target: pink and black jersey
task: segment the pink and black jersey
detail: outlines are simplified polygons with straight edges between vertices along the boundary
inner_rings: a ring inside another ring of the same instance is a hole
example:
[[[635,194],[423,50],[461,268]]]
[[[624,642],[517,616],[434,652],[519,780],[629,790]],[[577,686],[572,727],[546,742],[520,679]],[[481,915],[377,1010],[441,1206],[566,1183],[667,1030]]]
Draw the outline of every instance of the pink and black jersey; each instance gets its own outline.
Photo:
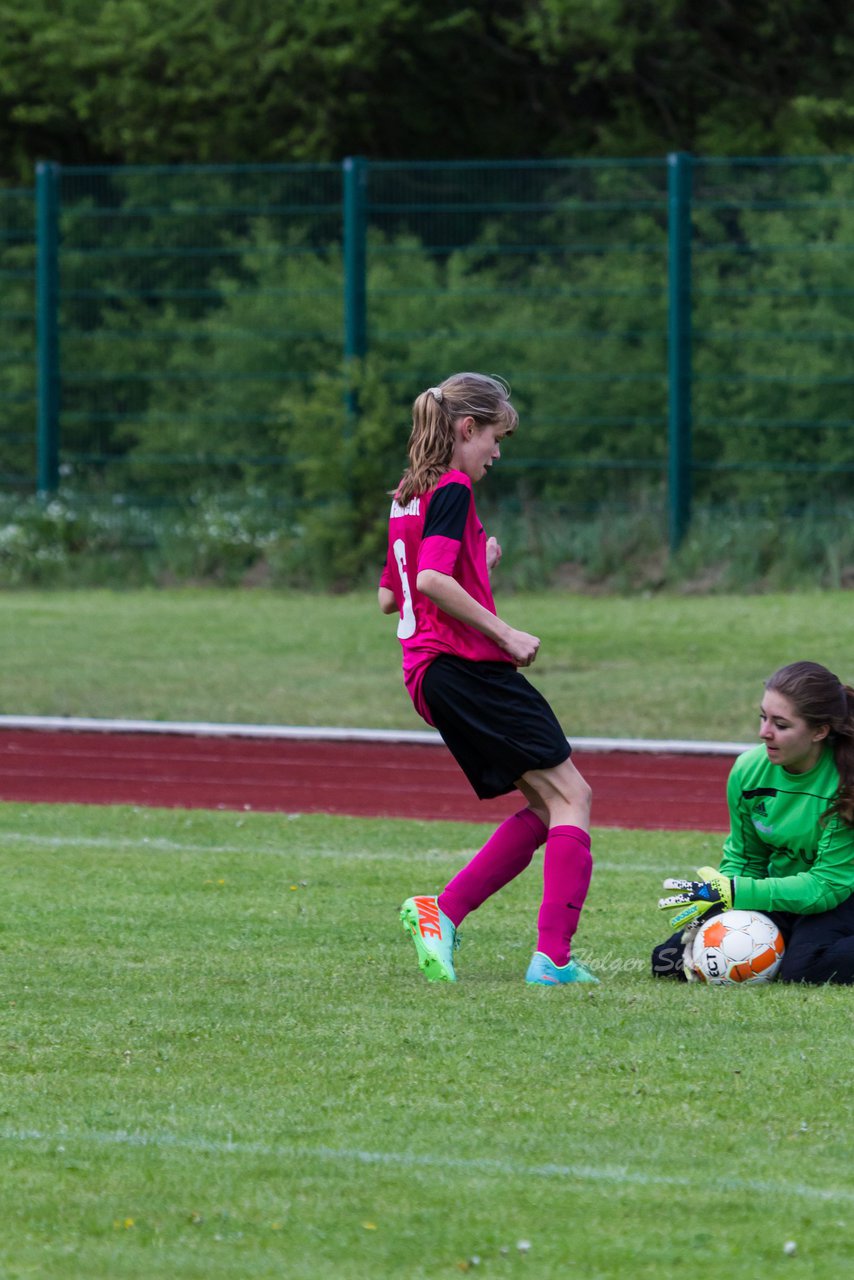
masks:
[[[496,643],[477,630],[442,611],[416,588],[418,572],[429,568],[454,578],[471,596],[492,613],[496,613],[486,562],[486,536],[475,509],[471,479],[459,470],[449,470],[430,493],[417,496],[404,507],[394,500],[390,514],[387,558],[380,585],[392,591],[401,614],[397,633],[403,649],[404,683],[418,712],[429,723],[433,723],[420,691],[425,668],[438,654],[449,653],[468,660],[512,662],[511,658]]]

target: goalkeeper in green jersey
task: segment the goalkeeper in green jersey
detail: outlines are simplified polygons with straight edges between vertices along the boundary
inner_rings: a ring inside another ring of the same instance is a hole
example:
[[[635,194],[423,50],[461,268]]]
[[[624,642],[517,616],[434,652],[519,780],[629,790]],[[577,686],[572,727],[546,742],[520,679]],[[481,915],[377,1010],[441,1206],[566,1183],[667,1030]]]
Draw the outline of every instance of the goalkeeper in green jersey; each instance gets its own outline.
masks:
[[[854,984],[854,690],[816,662],[795,662],[776,671],[766,683],[760,710],[760,745],[738,756],[729,775],[727,797],[731,826],[719,868],[701,868],[695,880],[665,880],[664,887],[671,891],[658,905],[671,914],[672,937],[652,950],[653,976],[686,978],[681,957],[694,929],[708,914],[727,909],[754,909],[772,916],[783,934],[787,949],[777,978],[789,982]]]

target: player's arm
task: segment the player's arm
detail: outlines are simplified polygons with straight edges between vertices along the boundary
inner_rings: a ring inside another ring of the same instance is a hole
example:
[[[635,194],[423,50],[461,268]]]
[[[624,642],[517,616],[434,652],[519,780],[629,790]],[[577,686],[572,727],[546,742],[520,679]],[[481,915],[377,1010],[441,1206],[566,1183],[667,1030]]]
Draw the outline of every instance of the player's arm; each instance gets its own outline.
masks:
[[[731,817],[731,829],[724,846],[720,872],[734,879],[734,907],[764,911],[786,911],[798,914],[813,914],[832,909],[854,892],[854,830],[837,819],[830,819],[820,826],[815,859],[809,868],[791,875],[769,875],[769,864],[773,851],[757,831],[744,799],[745,781],[737,760],[730,775],[727,796]],[[790,836],[791,843],[806,846],[814,845],[816,834],[814,816],[805,815],[804,820],[809,825],[800,838]]]
[[[488,573],[491,579],[493,570],[497,567],[500,562],[502,555],[502,550],[499,542],[494,536],[490,536],[487,541],[486,546],[486,561]]]
[[[378,589],[378,603],[382,614],[387,615],[399,612],[399,605],[392,587],[394,580],[391,559],[391,551],[389,550],[380,578]]]
[[[378,602],[381,612],[386,615],[399,612],[397,603],[393,592],[387,587],[381,585],[378,589]]]
[[[738,877],[758,877],[767,873],[769,851],[754,828],[744,805],[742,776],[738,760],[730,771],[727,786],[727,801],[730,818],[730,831],[724,845],[720,868],[704,867],[698,870],[696,880],[667,879],[663,888],[681,890],[678,894],[659,899],[659,907],[663,910],[681,909],[670,919],[673,929],[694,925],[711,912],[731,909],[735,902]]]
[[[719,868],[722,873],[732,877],[744,876],[753,879],[760,879],[767,875],[770,849],[761,838],[754,825],[744,800],[744,784],[737,760],[730,772],[727,784],[727,802],[730,820],[730,830],[723,847],[723,856]]]
[[[435,569],[421,569],[418,574],[416,582],[417,589],[442,611],[474,628],[494,641],[511,657],[517,666],[528,666],[533,662],[540,646],[539,638],[511,627],[495,614],[475,600],[456,579]]]
[[[537,637],[511,627],[472,595],[453,574],[472,503],[471,486],[455,482],[440,487],[431,500],[424,523],[416,584],[416,588],[440,610],[487,636],[506,652],[517,666],[528,666],[534,661],[541,642]],[[493,537],[485,544],[487,570],[495,566],[500,558],[500,545]]]
[[[786,911],[798,914],[815,914],[834,909],[854,892],[854,830],[836,818],[828,821],[819,840],[816,858],[809,869],[787,876],[768,876],[754,880],[741,875],[736,882],[736,906],[765,912]]]

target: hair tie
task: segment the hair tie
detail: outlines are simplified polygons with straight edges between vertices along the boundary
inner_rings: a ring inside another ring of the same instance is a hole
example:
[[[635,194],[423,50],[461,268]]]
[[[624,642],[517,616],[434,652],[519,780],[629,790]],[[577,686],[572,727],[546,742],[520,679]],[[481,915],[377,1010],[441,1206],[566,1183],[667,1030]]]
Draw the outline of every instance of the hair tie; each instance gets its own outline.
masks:
[[[437,403],[441,404],[443,400],[443,393],[442,388],[437,386],[438,387],[432,387],[428,389],[428,393],[432,395]]]

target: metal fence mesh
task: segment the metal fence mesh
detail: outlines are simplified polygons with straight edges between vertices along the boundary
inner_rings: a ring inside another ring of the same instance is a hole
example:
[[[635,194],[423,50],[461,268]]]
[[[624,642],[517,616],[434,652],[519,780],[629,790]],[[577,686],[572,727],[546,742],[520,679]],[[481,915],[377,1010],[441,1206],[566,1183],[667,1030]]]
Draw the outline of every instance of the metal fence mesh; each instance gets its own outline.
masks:
[[[309,380],[319,366],[338,366],[341,346],[340,172],[336,167],[63,171],[60,202],[61,457],[63,472],[76,481],[167,500],[201,485],[241,482],[258,470],[269,477],[287,461],[281,442],[282,401],[290,384]]]
[[[525,424],[495,479],[508,490],[525,477],[527,490],[568,501],[599,500],[624,488],[627,472],[637,481],[662,476],[666,463],[667,383],[667,220],[665,167],[658,161],[622,165],[589,163],[372,165],[370,170],[368,280],[370,346],[401,385],[403,401],[456,367],[499,372],[512,383]]]
[[[490,487],[505,503],[535,499],[583,508],[665,494],[671,385],[668,276],[672,265],[666,161],[361,163],[361,187],[338,165],[61,169],[56,194],[59,483],[95,494],[154,503],[182,502],[211,489],[297,505],[324,492],[316,474],[334,455],[345,472],[367,439],[391,484],[404,460],[410,403],[419,390],[460,367],[500,373],[512,383],[524,424]],[[847,276],[854,251],[854,161],[847,159],[697,160],[690,164],[690,386],[691,484],[696,502],[782,508],[849,500],[854,465],[850,356],[854,334],[854,287]],[[34,193],[0,191],[0,330],[3,336],[0,438],[0,486],[10,492],[35,485],[35,410]]]
[[[36,460],[35,414],[36,410],[35,257],[35,203],[33,190],[0,189],[0,488],[13,492],[32,490]]]
[[[854,283],[849,276],[854,253],[854,164],[849,160],[704,160],[694,162],[692,255],[694,460],[696,495],[711,500],[765,501],[772,508],[850,498],[854,465],[851,356],[854,339]]]

